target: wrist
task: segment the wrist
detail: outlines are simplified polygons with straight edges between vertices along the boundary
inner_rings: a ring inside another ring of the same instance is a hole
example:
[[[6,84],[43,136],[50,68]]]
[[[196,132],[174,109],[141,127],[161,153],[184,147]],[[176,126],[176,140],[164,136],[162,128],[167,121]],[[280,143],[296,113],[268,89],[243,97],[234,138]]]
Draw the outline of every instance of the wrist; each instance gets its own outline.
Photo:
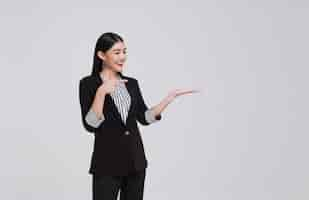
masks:
[[[100,95],[102,98],[106,96],[107,92],[105,91],[101,91]]]
[[[101,98],[105,97],[106,93],[105,91],[100,88],[97,92],[96,96],[100,98]]]
[[[165,99],[168,104],[172,102],[174,98],[172,97],[174,96],[168,95]]]

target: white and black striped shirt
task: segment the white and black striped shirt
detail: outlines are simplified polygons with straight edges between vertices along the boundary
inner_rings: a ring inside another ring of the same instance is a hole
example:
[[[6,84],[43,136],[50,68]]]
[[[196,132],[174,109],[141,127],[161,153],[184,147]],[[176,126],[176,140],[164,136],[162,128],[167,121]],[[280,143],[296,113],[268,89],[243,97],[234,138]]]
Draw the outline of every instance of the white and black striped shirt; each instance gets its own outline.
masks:
[[[121,116],[123,122],[126,123],[126,120],[131,103],[131,99],[129,94],[126,88],[125,83],[121,82],[120,83],[110,95],[112,98],[116,106],[118,111]],[[104,120],[105,118],[103,114],[102,118],[98,118],[95,112],[91,109],[90,109],[85,118],[86,122],[90,125],[96,128],[100,126],[100,125]],[[145,113],[145,117],[148,123],[152,123],[157,121],[151,109],[148,109]]]

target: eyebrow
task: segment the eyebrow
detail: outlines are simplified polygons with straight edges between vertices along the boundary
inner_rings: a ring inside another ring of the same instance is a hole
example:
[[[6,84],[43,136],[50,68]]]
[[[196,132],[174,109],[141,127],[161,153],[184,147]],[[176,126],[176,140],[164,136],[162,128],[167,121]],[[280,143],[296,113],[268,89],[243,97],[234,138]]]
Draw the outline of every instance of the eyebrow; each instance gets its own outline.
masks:
[[[111,50],[114,51],[120,51],[122,49],[113,49],[115,50]],[[124,48],[124,50],[127,50],[127,48]]]

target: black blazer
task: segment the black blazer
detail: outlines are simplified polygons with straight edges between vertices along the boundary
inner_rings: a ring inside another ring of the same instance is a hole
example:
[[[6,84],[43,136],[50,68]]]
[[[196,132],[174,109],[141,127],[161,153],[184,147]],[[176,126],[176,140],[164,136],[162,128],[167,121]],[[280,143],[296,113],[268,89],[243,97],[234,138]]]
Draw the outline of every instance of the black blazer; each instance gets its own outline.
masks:
[[[131,98],[131,102],[126,123],[124,124],[113,100],[109,94],[106,95],[103,109],[103,112],[105,119],[98,128],[92,127],[85,121],[85,117],[91,106],[95,96],[97,89],[103,82],[99,74],[94,75],[90,75],[82,78],[79,83],[79,96],[81,111],[82,123],[87,132],[94,134],[95,138],[90,167],[88,173],[92,174],[109,175],[126,175],[131,171],[145,169],[148,164],[145,154],[142,140],[137,122],[143,125],[149,125],[145,118],[145,112],[148,108],[144,101],[137,79],[120,74],[121,78],[129,80],[125,84]],[[155,116],[158,121],[161,119],[161,115]]]

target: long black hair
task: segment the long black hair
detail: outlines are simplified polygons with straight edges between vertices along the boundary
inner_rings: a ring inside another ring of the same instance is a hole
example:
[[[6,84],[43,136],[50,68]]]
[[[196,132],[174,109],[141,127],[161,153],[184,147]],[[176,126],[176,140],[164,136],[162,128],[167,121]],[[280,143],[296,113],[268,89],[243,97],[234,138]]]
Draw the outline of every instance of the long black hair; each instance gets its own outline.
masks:
[[[91,75],[95,75],[100,73],[102,71],[103,67],[103,60],[98,57],[97,54],[98,51],[101,51],[105,53],[108,50],[117,42],[123,42],[123,38],[118,34],[111,32],[105,32],[98,38],[96,43],[94,52],[93,63],[92,71]],[[118,74],[122,75],[121,71],[120,73],[119,71]]]

